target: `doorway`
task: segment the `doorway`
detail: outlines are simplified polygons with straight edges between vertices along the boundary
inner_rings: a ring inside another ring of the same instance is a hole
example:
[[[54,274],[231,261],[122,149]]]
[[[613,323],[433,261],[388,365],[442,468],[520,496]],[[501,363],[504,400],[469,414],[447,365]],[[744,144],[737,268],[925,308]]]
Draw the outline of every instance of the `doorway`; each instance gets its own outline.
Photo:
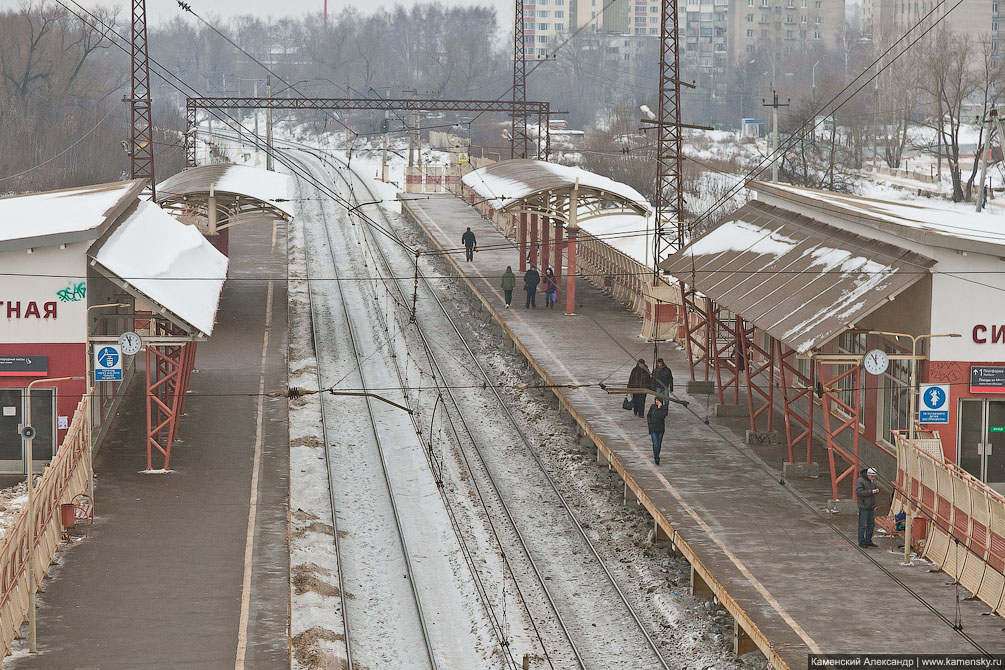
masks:
[[[27,472],[22,439],[17,429],[24,421],[26,414],[26,394],[24,389],[14,388],[0,388],[0,473],[9,474],[23,474]],[[34,466],[33,471],[40,471],[43,463],[51,461],[53,454],[53,440],[55,433],[55,391],[51,389],[33,389],[31,394],[32,398],[31,414],[36,433],[32,446]]]
[[[1005,399],[961,399],[959,408],[958,445],[958,465],[1000,493],[1005,493]]]

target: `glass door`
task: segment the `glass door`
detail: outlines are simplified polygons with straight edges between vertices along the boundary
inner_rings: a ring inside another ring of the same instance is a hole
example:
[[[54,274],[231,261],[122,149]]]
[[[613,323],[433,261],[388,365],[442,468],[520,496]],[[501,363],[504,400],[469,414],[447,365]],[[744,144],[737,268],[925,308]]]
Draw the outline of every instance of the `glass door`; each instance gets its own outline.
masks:
[[[1005,493],[1005,400],[961,399],[959,410],[958,464],[962,468],[999,492]]]
[[[22,421],[22,389],[1,388],[0,393],[0,473],[9,474],[24,474],[22,439],[18,431],[18,426]]]
[[[992,488],[1001,493],[1005,493],[1005,400],[987,400],[986,427],[985,455],[986,459],[984,481]]]
[[[985,435],[984,426],[984,400],[961,399],[959,408],[958,451],[957,463],[962,468],[979,479],[984,480],[984,439]]]

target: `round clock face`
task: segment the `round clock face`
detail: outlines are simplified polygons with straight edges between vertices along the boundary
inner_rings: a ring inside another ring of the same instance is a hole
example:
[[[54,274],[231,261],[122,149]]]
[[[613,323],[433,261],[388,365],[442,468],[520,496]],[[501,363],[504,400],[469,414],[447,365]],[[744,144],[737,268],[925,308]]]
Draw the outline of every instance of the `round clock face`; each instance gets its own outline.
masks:
[[[886,353],[878,349],[874,349],[866,353],[863,362],[863,366],[868,373],[875,375],[883,374],[888,369],[889,363],[889,359]]]
[[[122,334],[119,339],[118,342],[123,354],[128,355],[134,355],[140,351],[142,345],[141,338],[135,333],[130,331]]]

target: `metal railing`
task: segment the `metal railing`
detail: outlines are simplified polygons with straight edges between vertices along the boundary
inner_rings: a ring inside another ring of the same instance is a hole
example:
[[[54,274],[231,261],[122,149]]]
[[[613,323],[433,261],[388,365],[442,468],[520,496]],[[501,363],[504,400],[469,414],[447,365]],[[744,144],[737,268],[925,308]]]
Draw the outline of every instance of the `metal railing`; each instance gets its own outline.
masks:
[[[924,521],[927,528],[922,557],[932,562],[999,615],[1005,613],[1005,497],[953,463],[943,462],[941,454],[935,455],[897,435],[898,472],[892,514],[904,511],[917,521]],[[929,442],[934,438],[923,438],[914,442]]]
[[[17,632],[27,615],[30,601],[28,564],[29,548],[29,522],[33,527],[35,584],[40,584],[47,572],[61,535],[60,505],[71,501],[75,496],[85,492],[88,484],[88,448],[87,395],[77,406],[67,433],[52,461],[45,469],[32,496],[32,518],[28,519],[27,508],[21,512],[0,546],[0,632],[0,659],[8,655]]]

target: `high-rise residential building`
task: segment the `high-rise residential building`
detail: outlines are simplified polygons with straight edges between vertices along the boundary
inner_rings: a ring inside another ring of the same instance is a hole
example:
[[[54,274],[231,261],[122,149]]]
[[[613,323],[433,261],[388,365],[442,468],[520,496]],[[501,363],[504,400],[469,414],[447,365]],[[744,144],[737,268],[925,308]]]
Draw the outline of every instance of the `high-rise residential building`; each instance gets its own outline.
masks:
[[[575,20],[573,4],[573,0],[537,0],[533,2],[524,2],[524,11],[525,56],[530,59],[547,56],[550,52],[550,45],[554,44],[559,36],[568,34],[577,28],[571,26],[571,22]]]
[[[948,15],[947,10],[955,5],[948,3],[939,5],[933,0],[863,0],[862,25],[863,34],[882,44],[892,42],[917,24],[928,25],[937,20],[941,29],[958,34],[966,34],[977,40],[990,39],[993,52],[999,50],[999,23],[1005,16],[1005,5],[1000,6],[999,0],[965,0]]]
[[[836,47],[844,31],[845,17],[845,0],[729,0],[729,26],[730,58],[735,62],[765,47],[780,57],[813,53]]]

